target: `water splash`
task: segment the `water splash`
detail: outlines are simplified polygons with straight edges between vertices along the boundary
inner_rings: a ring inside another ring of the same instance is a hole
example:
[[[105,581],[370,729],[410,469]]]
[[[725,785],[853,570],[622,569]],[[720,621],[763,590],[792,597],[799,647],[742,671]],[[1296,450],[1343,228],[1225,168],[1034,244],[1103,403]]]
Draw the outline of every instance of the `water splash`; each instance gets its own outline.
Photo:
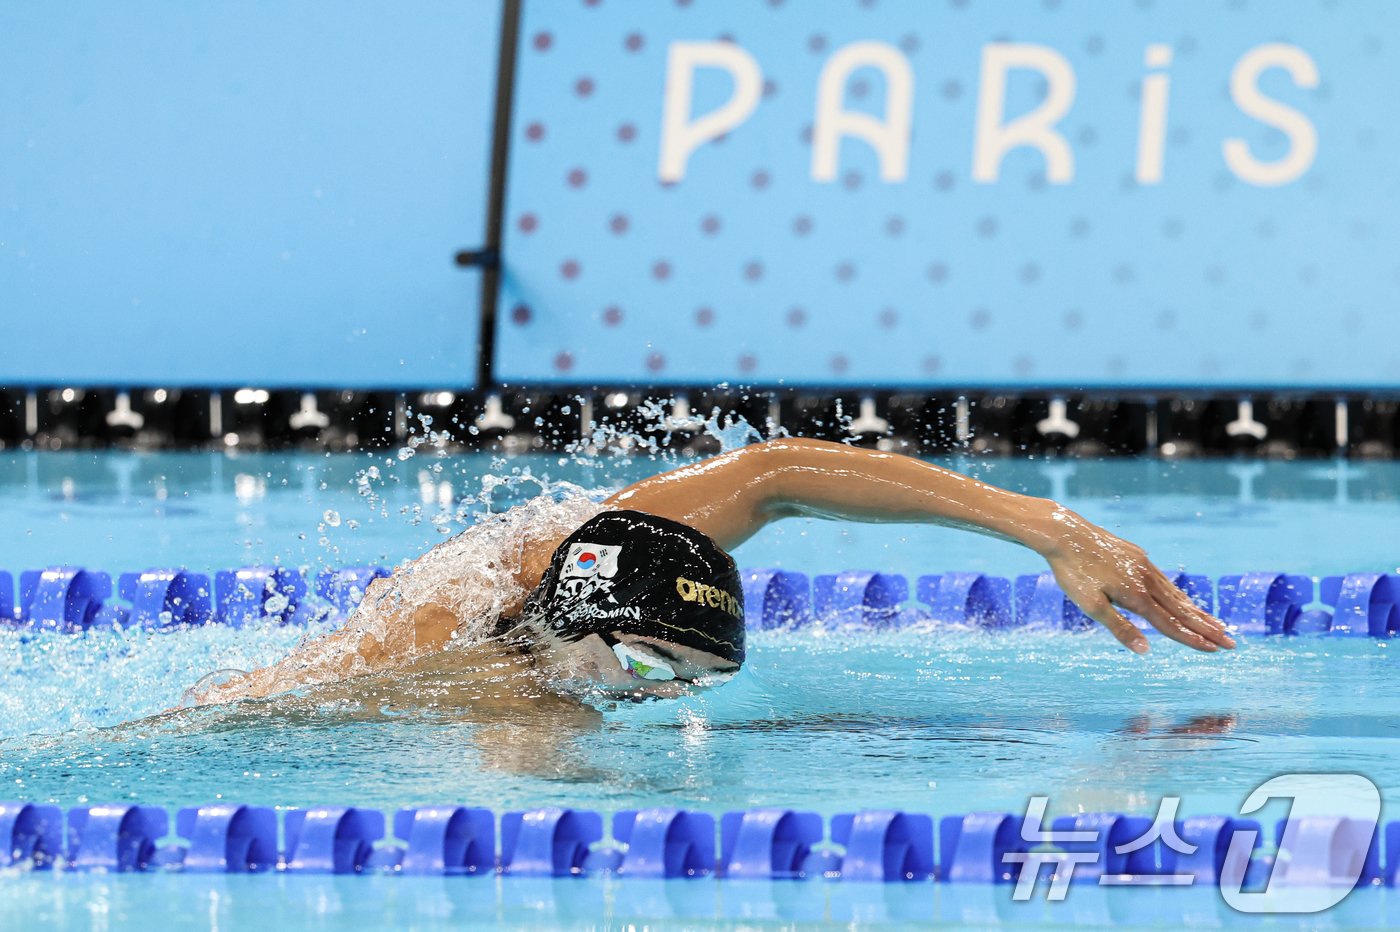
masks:
[[[604,466],[589,486],[559,481],[507,457],[498,457],[483,473],[478,460],[448,457],[450,436],[424,414],[413,419],[415,430],[402,450],[368,454],[350,484],[363,511],[343,506],[321,510],[316,528],[321,558],[298,568],[308,575],[344,564],[341,545],[362,526],[385,520],[427,525],[447,539],[423,556],[402,562],[393,581],[374,587],[365,607],[346,625],[357,637],[392,643],[407,611],[416,605],[437,604],[461,619],[453,650],[468,650],[488,636],[501,613],[519,602],[526,592],[515,576],[525,548],[560,539],[602,509],[601,501],[626,482],[612,478],[614,473],[654,472],[656,467],[634,470],[638,456],[668,464],[682,460],[681,441],[701,437],[726,452],[763,437],[760,431],[715,409],[707,416],[678,417],[671,403],[647,404],[639,425],[592,424],[588,437],[567,454],[570,467],[606,460],[624,467]],[[0,674],[1,739],[34,734],[57,734],[140,718],[179,705],[181,693],[213,669],[255,670],[299,651],[305,665],[342,676],[365,670],[340,647],[317,640],[332,629],[324,624],[302,629],[271,624],[237,630],[220,627],[160,632],[137,630],[96,633],[83,637],[0,631],[0,663],[13,675]],[[261,497],[272,474],[237,474],[233,494],[241,503]],[[311,466],[302,483],[307,496],[326,489],[323,470]],[[392,505],[404,500],[403,492],[417,492],[398,515]],[[626,449],[631,455],[607,457]]]
[[[406,663],[441,648],[433,638],[420,644],[416,630],[421,623],[440,629],[444,615],[455,623],[450,649],[480,646],[496,628],[498,620],[520,610],[530,581],[518,577],[528,553],[548,552],[571,531],[602,510],[602,500],[611,492],[551,480],[499,457],[479,476],[454,475],[440,459],[417,472],[418,502],[399,511],[414,526],[425,520],[447,540],[418,558],[401,563],[391,578],[373,583],[356,612],[336,637],[307,640],[272,670],[263,670],[244,680],[212,687],[204,697],[213,702],[274,693],[310,683],[325,683]],[[645,421],[640,431],[596,422],[587,442],[570,456],[575,462],[607,448],[675,459],[669,445],[674,430],[698,431],[718,442],[722,450],[736,449],[761,436],[747,422],[723,419],[717,409],[709,418],[679,417],[656,403],[640,407]],[[355,477],[356,489],[372,510],[384,500],[377,485],[399,476],[369,465]],[[444,456],[446,435],[431,430],[432,417],[419,415],[422,428],[396,456],[402,463],[427,443]],[[319,529],[340,527],[341,516],[328,510]],[[476,484],[476,493],[458,493]]]
[[[744,418],[734,418],[728,415],[723,415],[717,408],[703,423],[705,434],[719,440],[721,453],[728,453],[742,448],[752,443],[788,435],[787,429],[778,426],[771,430],[768,438]]]

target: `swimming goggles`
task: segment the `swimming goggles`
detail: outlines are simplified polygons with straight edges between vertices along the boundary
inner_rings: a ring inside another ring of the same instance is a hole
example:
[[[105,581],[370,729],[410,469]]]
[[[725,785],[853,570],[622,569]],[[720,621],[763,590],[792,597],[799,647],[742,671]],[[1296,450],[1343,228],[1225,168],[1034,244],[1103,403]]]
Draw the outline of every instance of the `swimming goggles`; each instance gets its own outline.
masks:
[[[653,681],[668,681],[677,680],[688,683],[693,682],[677,676],[674,670],[666,661],[614,640],[610,646],[625,672],[635,678]]]
[[[610,634],[599,633],[604,641],[613,651],[624,671],[635,678],[656,682],[676,681],[690,686],[715,686],[731,680],[737,671],[711,671],[697,677],[689,678],[677,675],[671,665],[665,660],[645,651],[620,642]]]

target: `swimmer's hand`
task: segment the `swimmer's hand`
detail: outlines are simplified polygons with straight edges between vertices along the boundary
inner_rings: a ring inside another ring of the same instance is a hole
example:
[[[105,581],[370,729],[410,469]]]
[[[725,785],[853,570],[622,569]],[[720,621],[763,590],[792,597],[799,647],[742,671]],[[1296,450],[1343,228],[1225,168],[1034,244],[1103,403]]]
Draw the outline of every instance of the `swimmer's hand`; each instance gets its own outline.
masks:
[[[1166,636],[1195,649],[1208,652],[1236,647],[1222,623],[1202,610],[1149,561],[1143,549],[1108,532],[1062,506],[1054,506],[1049,517],[1052,532],[1043,536],[1044,544],[1035,548],[1045,557],[1062,589],[1080,608],[1111,631],[1119,641],[1137,654],[1147,653],[1150,645],[1140,629],[1119,612],[1115,605],[1139,615]]]

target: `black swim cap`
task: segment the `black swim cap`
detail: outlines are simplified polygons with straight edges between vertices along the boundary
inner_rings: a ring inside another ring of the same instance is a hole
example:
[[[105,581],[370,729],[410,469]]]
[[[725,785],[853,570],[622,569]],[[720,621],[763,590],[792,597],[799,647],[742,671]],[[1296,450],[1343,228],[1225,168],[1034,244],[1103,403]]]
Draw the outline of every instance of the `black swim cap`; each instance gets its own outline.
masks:
[[[606,511],[585,523],[559,546],[543,579],[527,601],[522,619],[569,642],[591,635],[621,632],[662,640],[713,654],[735,663],[742,663],[745,655],[743,591],[735,561],[704,534],[679,522],[635,511]]]

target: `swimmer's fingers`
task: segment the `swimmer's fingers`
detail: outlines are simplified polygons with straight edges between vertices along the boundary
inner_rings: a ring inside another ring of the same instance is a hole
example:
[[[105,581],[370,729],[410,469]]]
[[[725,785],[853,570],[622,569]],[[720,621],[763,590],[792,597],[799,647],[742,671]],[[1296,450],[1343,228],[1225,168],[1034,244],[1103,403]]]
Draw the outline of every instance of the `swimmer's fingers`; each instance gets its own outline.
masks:
[[[1090,617],[1104,626],[1126,647],[1135,653],[1142,654],[1149,650],[1149,644],[1140,629],[1125,618],[1114,606],[1112,601],[1099,585],[1089,578],[1057,572],[1056,577],[1065,593]]]
[[[1122,607],[1140,616],[1164,635],[1185,645],[1204,652],[1215,652],[1219,647],[1193,627],[1187,612],[1174,605],[1168,593],[1159,589],[1151,580],[1160,573],[1148,564],[1143,567],[1144,571],[1130,574],[1131,583],[1120,591],[1111,593],[1113,600]]]
[[[1149,589],[1155,601],[1169,612],[1178,622],[1218,647],[1233,649],[1236,645],[1223,623],[1203,610],[1183,591],[1172,583],[1160,572],[1154,571],[1150,578]]]
[[[1146,654],[1150,648],[1146,638],[1138,627],[1131,622],[1118,611],[1106,595],[1099,593],[1083,600],[1075,600],[1088,615],[1109,630],[1125,647],[1138,654]]]
[[[1062,588],[1089,616],[1109,628],[1123,644],[1138,653],[1147,651],[1147,643],[1141,631],[1114,609],[1115,605],[1138,615],[1164,635],[1186,646],[1205,652],[1214,652],[1222,647],[1231,648],[1234,644],[1220,623],[1199,609],[1154,566],[1141,548],[1096,529],[1078,539],[1077,545],[1048,558]]]
[[[1114,608],[1114,603],[1140,616],[1164,635],[1186,646],[1205,652],[1213,652],[1218,649],[1216,645],[1184,624],[1173,610],[1152,597],[1143,587],[1135,586],[1129,590],[1130,594],[1112,598],[1106,592],[1070,593],[1075,602],[1092,618],[1107,627],[1125,646],[1137,653],[1145,653],[1149,648],[1143,632]]]
[[[1162,634],[1182,644],[1204,652],[1214,652],[1220,649],[1218,645],[1204,636],[1187,623],[1184,613],[1156,598],[1143,597],[1144,604],[1124,605],[1129,609],[1142,617]]]
[[[1233,647],[1233,643],[1219,626],[1206,616],[1149,561],[1142,549],[1125,542],[1122,547],[1123,558],[1116,570],[1116,578],[1111,585],[1105,587],[1109,596],[1116,604],[1140,616],[1161,633],[1182,644],[1204,652],[1215,652],[1221,647]]]

